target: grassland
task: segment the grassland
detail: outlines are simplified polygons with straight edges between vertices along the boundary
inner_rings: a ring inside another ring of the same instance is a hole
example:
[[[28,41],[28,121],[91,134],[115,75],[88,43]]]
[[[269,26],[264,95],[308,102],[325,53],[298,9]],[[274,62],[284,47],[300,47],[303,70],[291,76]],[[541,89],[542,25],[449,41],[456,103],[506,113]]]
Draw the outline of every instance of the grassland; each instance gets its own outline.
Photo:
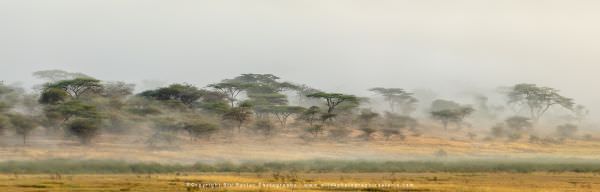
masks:
[[[550,144],[529,143],[526,139],[508,142],[500,140],[468,139],[465,134],[456,132],[440,136],[433,133],[417,137],[409,136],[404,140],[389,140],[377,139],[368,142],[356,139],[341,142],[323,140],[307,142],[283,133],[281,137],[268,139],[248,137],[237,137],[232,141],[221,138],[189,143],[184,137],[174,148],[148,148],[143,141],[146,136],[128,135],[103,135],[90,146],[83,146],[74,141],[34,134],[27,145],[22,146],[17,139],[5,137],[0,146],[0,191],[201,191],[192,187],[186,187],[186,183],[280,183],[313,184],[336,183],[405,184],[410,186],[392,189],[342,188],[294,188],[294,191],[350,191],[365,190],[378,191],[538,191],[598,191],[600,184],[600,140],[567,140],[562,143]],[[217,191],[292,191],[290,188],[238,188],[217,189]],[[443,157],[435,154],[440,150],[447,152]]]
[[[272,174],[238,173],[184,174],[102,174],[86,175],[82,174],[74,175],[39,174],[35,175],[0,175],[0,191],[137,191],[443,191],[483,192],[488,191],[513,192],[521,191],[525,192],[592,191],[600,187],[600,175],[591,173],[547,173],[537,172],[528,174],[518,173],[312,173],[277,176]],[[308,183],[317,184],[335,183],[340,184],[399,184],[404,187],[392,188],[363,188],[359,187],[351,188],[279,188],[239,187],[221,188],[217,190],[200,189],[195,187],[186,187],[188,182],[197,183],[244,183],[248,184],[265,183],[294,183],[301,187]]]

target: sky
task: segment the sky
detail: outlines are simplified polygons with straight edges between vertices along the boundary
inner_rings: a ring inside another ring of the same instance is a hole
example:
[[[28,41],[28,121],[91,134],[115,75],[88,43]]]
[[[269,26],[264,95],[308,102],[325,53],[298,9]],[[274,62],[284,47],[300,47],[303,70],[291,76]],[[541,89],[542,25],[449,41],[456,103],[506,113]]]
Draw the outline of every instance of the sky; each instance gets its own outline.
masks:
[[[0,0],[0,80],[11,83],[18,82],[30,87],[37,82],[30,74],[37,70],[58,69],[84,73],[103,80],[120,80],[137,83],[147,80],[169,83],[184,82],[202,86],[244,73],[271,73],[293,82],[299,82],[328,91],[352,93],[369,96],[367,89],[373,87],[425,88],[433,90],[443,97],[466,97],[464,93],[493,90],[500,86],[508,86],[518,83],[533,83],[560,89],[564,95],[574,98],[578,102],[600,111],[600,93],[596,88],[600,78],[597,74],[600,70],[600,1],[584,0],[557,1],[553,0],[424,0],[414,1],[392,0],[189,0],[156,1],[152,0]]]

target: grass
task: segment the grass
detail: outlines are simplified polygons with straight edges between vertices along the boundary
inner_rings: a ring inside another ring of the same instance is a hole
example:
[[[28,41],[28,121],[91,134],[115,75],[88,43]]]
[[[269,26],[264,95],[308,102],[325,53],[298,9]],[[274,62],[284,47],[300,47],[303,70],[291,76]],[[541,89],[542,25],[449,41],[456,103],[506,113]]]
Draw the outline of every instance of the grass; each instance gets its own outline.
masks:
[[[315,191],[433,191],[448,192],[452,191],[475,192],[522,192],[592,191],[600,186],[600,175],[591,173],[556,173],[537,172],[533,173],[396,173],[312,173],[296,174],[292,176],[288,173],[276,177],[271,174],[241,173],[201,173],[179,174],[90,174],[62,175],[59,179],[53,174],[14,175],[10,174],[0,175],[0,191],[12,191],[16,192],[25,191],[130,191],[261,191],[265,192],[286,191],[292,191],[291,188],[230,187],[213,190],[201,190],[195,187],[190,187],[185,183],[230,183],[253,184],[263,183],[276,184],[297,184],[293,191],[302,191],[306,192]],[[307,184],[396,184],[400,186],[396,188],[370,187],[323,188],[313,187],[301,187]]]
[[[10,174],[14,173],[25,174],[53,173],[70,174],[88,174],[145,173],[212,172],[245,172],[254,173],[277,172],[324,173],[340,172],[345,173],[366,173],[389,172],[458,172],[462,173],[471,172],[508,172],[519,173],[542,172],[567,172],[600,173],[600,162],[596,161],[571,159],[550,159],[492,160],[481,159],[477,160],[460,160],[396,161],[371,161],[349,160],[316,160],[294,161],[256,162],[231,163],[227,162],[215,163],[198,163],[185,165],[179,164],[139,163],[111,160],[83,160],[52,159],[48,160],[22,161],[8,161],[0,162],[0,173]]]

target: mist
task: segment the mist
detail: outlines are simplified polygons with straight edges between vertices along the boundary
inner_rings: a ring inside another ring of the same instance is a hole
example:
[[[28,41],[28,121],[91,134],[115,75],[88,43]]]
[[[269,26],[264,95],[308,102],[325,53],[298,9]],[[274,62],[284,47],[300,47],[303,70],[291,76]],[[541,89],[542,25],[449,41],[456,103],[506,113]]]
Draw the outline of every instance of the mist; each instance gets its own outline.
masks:
[[[18,1],[9,0],[0,2],[0,22],[3,28],[0,32],[0,64],[4,70],[0,71],[1,79],[7,82],[22,82],[28,87],[37,83],[30,74],[37,70],[54,69],[82,72],[103,80],[122,80],[139,84],[143,79],[168,83],[181,82],[204,85],[220,79],[246,73],[272,73],[291,81],[302,82],[324,90],[367,95],[367,89],[375,86],[432,89],[442,97],[461,98],[464,91],[485,89],[489,90],[522,82],[533,83],[556,88],[597,112],[600,107],[596,92],[589,90],[597,83],[598,59],[596,52],[600,43],[598,20],[600,3],[592,1],[431,1],[297,1],[179,1],[171,2],[149,1]]]

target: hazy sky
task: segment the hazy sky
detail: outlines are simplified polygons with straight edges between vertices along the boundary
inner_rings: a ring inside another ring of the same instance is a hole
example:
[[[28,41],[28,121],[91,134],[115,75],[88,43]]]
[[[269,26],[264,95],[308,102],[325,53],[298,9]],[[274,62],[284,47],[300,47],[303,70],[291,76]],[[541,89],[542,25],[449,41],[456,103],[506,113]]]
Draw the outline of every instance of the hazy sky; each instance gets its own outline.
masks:
[[[600,109],[600,93],[597,89],[600,55],[600,1],[572,0],[507,0],[485,1],[420,0],[406,1],[365,0],[361,1],[345,0],[241,0],[237,1],[165,0],[161,1],[141,0],[0,0],[0,79],[9,82],[22,81],[32,85],[32,71],[47,69],[59,69],[82,72],[104,80],[122,80],[137,82],[147,79],[156,79],[168,82],[187,82],[200,86],[243,73],[272,73],[291,81],[302,82],[325,90],[366,94],[365,89],[375,86],[414,88],[426,87],[450,94],[481,88],[492,88],[522,82],[535,83],[558,88],[581,103]]]

